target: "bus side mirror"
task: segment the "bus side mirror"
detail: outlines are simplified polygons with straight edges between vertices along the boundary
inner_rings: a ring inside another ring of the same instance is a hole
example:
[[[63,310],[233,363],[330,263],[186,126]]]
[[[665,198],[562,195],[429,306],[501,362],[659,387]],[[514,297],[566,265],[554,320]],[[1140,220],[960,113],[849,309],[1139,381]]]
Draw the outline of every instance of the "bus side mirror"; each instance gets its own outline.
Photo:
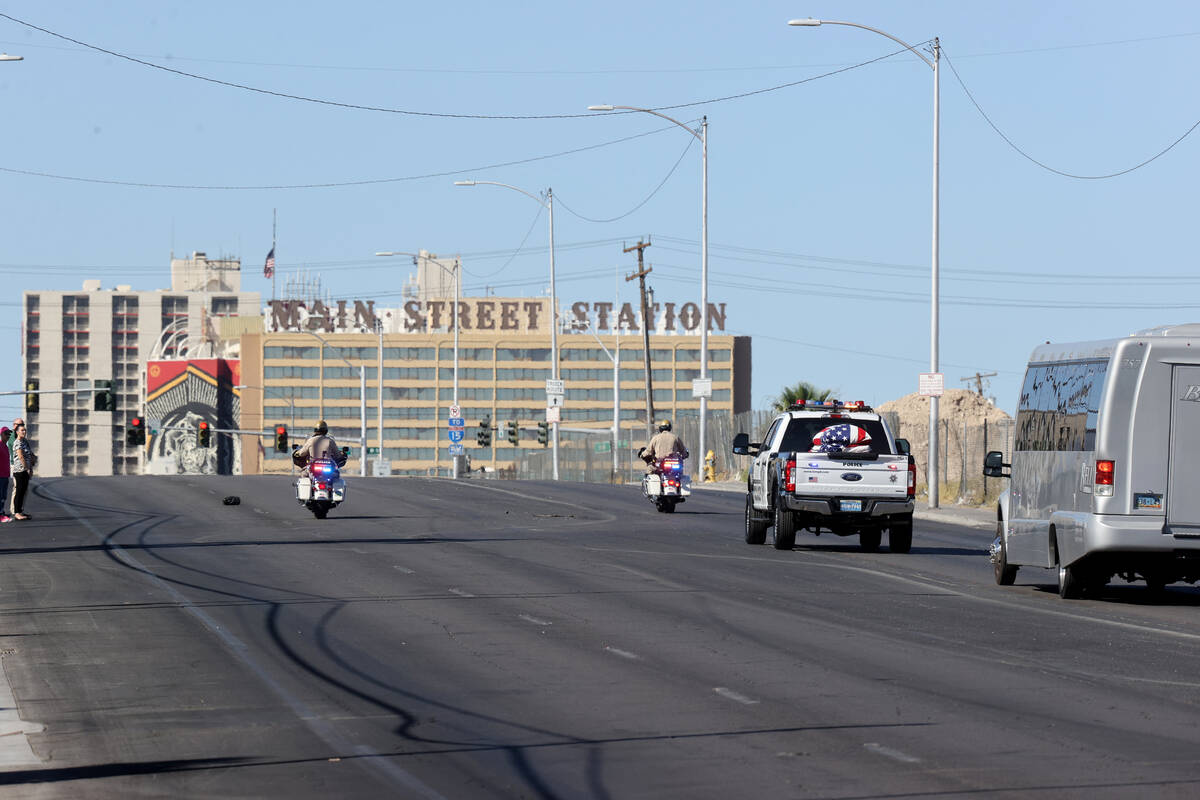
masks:
[[[896,444],[897,453],[901,455],[911,455],[911,449],[909,441],[903,438],[899,438],[895,440]]]
[[[983,473],[985,477],[995,477],[1000,478],[1011,477],[1003,471],[1006,468],[1010,468],[1011,464],[1003,463],[1003,453],[999,451],[991,451],[986,454],[983,467]]]

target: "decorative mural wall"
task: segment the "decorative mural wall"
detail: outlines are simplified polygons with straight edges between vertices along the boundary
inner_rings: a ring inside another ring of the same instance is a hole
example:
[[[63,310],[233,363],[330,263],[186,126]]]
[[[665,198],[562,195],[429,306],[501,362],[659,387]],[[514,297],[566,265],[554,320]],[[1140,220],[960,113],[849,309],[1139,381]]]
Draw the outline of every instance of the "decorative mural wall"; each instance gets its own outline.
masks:
[[[240,384],[240,360],[211,358],[205,359],[153,360],[147,363],[146,417],[150,434],[148,438],[148,471],[152,474],[241,474],[241,436],[227,433],[211,433],[211,447],[200,447],[197,440],[197,426],[202,420],[215,430],[237,430],[240,422],[240,394],[233,387]]]

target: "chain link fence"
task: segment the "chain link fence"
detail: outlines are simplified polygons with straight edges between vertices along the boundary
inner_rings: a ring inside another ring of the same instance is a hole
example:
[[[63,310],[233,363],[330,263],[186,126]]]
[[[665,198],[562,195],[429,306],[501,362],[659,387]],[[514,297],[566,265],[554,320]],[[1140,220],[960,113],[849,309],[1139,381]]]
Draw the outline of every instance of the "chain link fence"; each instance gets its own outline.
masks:
[[[940,488],[939,497],[944,502],[978,505],[992,501],[1004,487],[1004,480],[984,478],[981,470],[985,454],[990,450],[1003,452],[1006,464],[1011,458],[1014,425],[1011,419],[967,423],[944,419],[939,421],[940,429],[938,452]],[[614,465],[612,436],[609,430],[598,430],[594,433],[560,432],[559,480],[601,483],[639,483],[646,465],[637,457],[637,449],[646,443],[644,431],[622,430]],[[751,459],[731,454],[732,440],[737,433],[746,432],[752,441],[759,441],[777,412],[769,410],[755,410],[732,415],[722,411],[708,414],[707,445],[712,455],[713,477],[719,481],[744,481]],[[552,449],[540,448],[520,448],[513,454],[515,466],[482,477],[550,480],[552,476]],[[886,411],[883,415],[895,436],[912,441],[918,470],[918,494],[926,495],[928,423],[904,426],[896,413]],[[704,454],[698,453],[699,417],[696,413],[679,415],[674,422],[674,430],[692,452],[686,469],[697,483],[703,476]]]

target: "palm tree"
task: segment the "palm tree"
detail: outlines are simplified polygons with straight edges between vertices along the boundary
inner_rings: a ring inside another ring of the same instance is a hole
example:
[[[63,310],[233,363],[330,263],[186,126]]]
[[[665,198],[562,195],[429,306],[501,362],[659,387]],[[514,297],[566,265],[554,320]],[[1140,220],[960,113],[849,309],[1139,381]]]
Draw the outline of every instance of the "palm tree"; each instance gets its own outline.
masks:
[[[813,384],[806,381],[801,381],[792,386],[784,386],[779,395],[772,403],[772,410],[779,412],[786,410],[791,404],[799,400],[806,400],[819,401],[829,399],[834,395],[835,389],[819,389]]]

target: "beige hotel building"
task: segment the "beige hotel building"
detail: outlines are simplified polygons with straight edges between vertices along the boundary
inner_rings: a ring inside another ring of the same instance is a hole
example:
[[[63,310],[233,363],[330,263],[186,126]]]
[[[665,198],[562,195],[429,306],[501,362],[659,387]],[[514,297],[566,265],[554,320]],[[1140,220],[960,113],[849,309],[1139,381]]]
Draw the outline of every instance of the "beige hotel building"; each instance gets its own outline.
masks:
[[[241,428],[270,430],[286,424],[292,443],[304,441],[318,419],[325,419],[340,445],[352,447],[346,474],[359,474],[362,414],[359,367],[365,367],[367,475],[376,473],[374,448],[381,448],[385,475],[447,475],[452,465],[447,419],[455,398],[454,292],[408,301],[399,309],[377,310],[371,301],[308,302],[270,301],[261,331],[241,336]],[[458,304],[458,403],[465,426],[461,443],[473,470],[504,472],[516,467],[523,476],[547,474],[549,447],[538,443],[538,423],[547,420],[547,380],[551,378],[550,300],[544,297],[465,297]],[[617,356],[616,403],[620,421],[618,449],[622,465],[633,465],[633,452],[646,441],[646,376],[640,316],[628,305],[560,299],[559,376],[564,385],[560,425],[560,472],[564,478],[610,471],[614,403],[614,360]],[[699,399],[693,396],[693,380],[700,377],[699,312],[695,303],[656,303],[649,350],[654,420],[670,418],[683,430],[689,418],[698,419]],[[749,337],[723,335],[725,305],[711,304],[708,367],[712,385],[709,415],[750,410],[751,347]],[[289,454],[275,451],[273,437],[264,437],[262,447],[241,447],[244,474],[289,472]],[[491,418],[491,447],[477,444],[480,421]],[[510,419],[520,424],[520,443],[514,447],[507,439]],[[382,439],[379,432],[382,363]]]

